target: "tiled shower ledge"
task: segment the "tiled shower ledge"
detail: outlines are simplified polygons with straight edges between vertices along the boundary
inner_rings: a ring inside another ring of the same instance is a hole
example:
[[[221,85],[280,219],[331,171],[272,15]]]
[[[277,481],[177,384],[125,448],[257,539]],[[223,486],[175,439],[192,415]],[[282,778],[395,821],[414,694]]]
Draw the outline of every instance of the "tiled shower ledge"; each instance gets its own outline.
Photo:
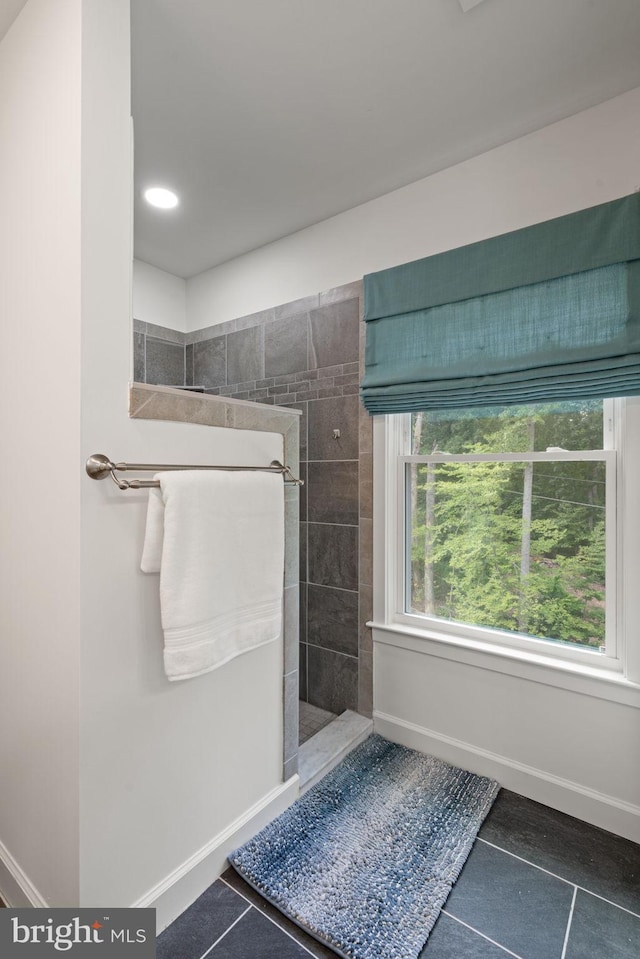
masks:
[[[214,395],[192,392],[187,389],[133,382],[130,387],[129,404],[129,414],[131,418],[153,419],[239,429],[251,429],[282,433],[284,437],[284,455],[297,465],[299,461],[298,421],[302,411],[289,407],[285,408]]]

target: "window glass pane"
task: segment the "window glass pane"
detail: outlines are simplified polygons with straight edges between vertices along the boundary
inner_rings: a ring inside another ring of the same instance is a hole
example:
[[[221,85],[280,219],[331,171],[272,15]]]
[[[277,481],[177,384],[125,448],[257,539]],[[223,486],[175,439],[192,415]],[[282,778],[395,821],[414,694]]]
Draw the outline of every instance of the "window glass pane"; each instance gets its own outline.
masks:
[[[488,453],[501,452],[543,451],[553,447],[571,450],[603,449],[603,400],[587,400],[579,402],[542,404],[520,407],[421,412],[412,414],[412,454],[429,454],[436,451],[453,453],[478,452]]]
[[[601,460],[524,463],[503,462],[407,464],[408,497],[407,610],[467,624],[510,631],[527,636],[601,650],[605,643],[605,464]],[[592,404],[576,404],[575,408],[528,408],[525,412],[511,410],[480,417],[424,415],[420,426],[419,414],[413,414],[413,437],[422,455],[436,450],[453,453],[519,452],[557,447],[568,449],[593,449],[602,447],[602,401]]]

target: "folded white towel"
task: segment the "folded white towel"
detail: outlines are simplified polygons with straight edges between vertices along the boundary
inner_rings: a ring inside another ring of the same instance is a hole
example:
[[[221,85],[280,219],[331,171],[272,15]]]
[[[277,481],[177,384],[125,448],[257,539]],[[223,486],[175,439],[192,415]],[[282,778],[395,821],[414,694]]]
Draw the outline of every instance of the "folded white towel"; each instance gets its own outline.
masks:
[[[146,572],[160,572],[160,599],[163,630],[165,672],[170,680],[187,679],[212,670],[242,653],[277,639],[281,632],[284,555],[284,497],[282,476],[263,472],[179,471],[156,474],[161,488],[150,490],[145,539],[141,568]]]

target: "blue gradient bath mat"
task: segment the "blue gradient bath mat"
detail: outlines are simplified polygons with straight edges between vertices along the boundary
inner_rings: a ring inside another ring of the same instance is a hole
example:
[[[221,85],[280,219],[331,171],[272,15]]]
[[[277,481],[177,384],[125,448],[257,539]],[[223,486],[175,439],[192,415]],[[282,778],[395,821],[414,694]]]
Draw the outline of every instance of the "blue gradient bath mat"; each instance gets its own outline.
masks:
[[[257,835],[228,857],[237,872],[254,888],[303,929],[347,959],[414,959],[418,956],[471,849],[478,830],[498,793],[498,783],[462,770],[373,734],[323,779]]]

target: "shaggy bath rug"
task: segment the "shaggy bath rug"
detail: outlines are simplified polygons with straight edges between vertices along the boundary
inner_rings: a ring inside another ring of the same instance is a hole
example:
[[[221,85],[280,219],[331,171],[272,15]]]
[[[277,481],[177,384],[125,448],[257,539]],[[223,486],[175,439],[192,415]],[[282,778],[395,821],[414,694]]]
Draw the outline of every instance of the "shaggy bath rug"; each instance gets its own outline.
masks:
[[[471,849],[478,830],[500,789],[497,783],[373,735],[350,753],[339,765],[250,841],[228,856],[232,865],[247,882],[303,929],[347,959],[414,959],[418,956]]]

